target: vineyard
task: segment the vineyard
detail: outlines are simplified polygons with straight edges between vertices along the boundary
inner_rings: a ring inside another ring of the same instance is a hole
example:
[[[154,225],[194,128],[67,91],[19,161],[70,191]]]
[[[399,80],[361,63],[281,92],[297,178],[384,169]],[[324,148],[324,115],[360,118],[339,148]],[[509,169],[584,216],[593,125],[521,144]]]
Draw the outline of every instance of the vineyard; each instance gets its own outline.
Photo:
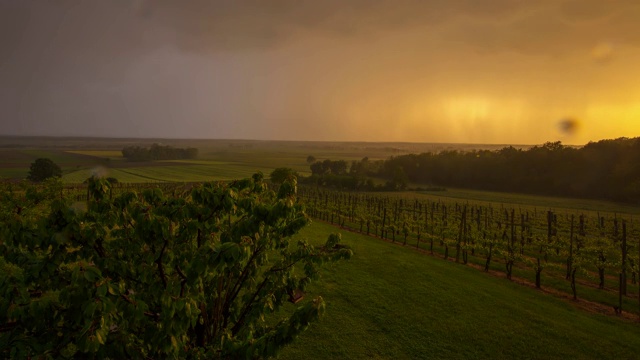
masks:
[[[509,279],[516,277],[527,280],[539,288],[551,288],[569,293],[574,300],[579,298],[607,305],[611,313],[630,312],[640,314],[638,267],[640,254],[640,228],[634,226],[632,216],[610,213],[563,211],[530,207],[512,207],[465,201],[425,200],[403,196],[342,192],[306,187],[299,190],[299,198],[306,205],[308,213],[314,218],[364,234],[378,237],[400,244],[413,247],[453,261],[474,266],[485,271],[500,271]]]
[[[439,348],[438,358],[448,358],[462,351],[470,357],[512,357],[554,344],[537,355],[545,358],[582,357],[593,352],[601,358],[634,353],[640,304],[638,297],[638,229],[630,214],[507,205],[409,193],[350,193],[308,187],[271,189],[258,174],[253,179],[213,183],[110,183],[105,179],[90,179],[84,184],[69,185],[51,180],[42,185],[2,182],[0,249],[3,274],[0,328],[0,354],[53,354],[69,358],[80,354],[138,356],[150,353],[199,356],[212,351],[270,356],[319,314],[326,305],[307,301],[303,307],[295,305],[307,293],[325,294],[333,314],[300,340],[283,348],[283,358],[299,358],[312,352],[320,358],[416,358]],[[330,276],[305,290],[307,280],[293,275],[310,268],[294,265],[306,256],[315,264],[336,260],[350,247],[356,252],[351,267],[330,268]],[[595,304],[599,306],[568,310],[557,305],[572,303],[540,295],[534,287],[579,300],[574,304]],[[242,316],[251,317],[252,326],[262,329],[254,340],[243,341],[235,335],[251,336],[237,325]],[[198,314],[213,330],[205,336],[225,347],[202,345]],[[279,306],[292,317],[279,323],[284,330],[268,330]],[[262,236],[275,240],[271,256],[259,256]],[[254,227],[285,209],[290,214],[263,229]],[[208,293],[241,298],[237,305],[224,304]],[[341,245],[330,234],[337,226],[347,230]],[[453,347],[452,333],[476,339]],[[531,342],[517,343],[502,335],[513,331],[515,337],[528,337]],[[202,300],[206,308],[229,307],[220,313],[203,313]],[[616,314],[633,322],[586,312],[584,308],[609,315]],[[282,278],[268,274],[285,268],[293,271]],[[293,228],[302,230],[303,236],[281,237]],[[113,344],[128,337],[137,339],[120,348]],[[247,312],[256,297],[262,302],[258,310]],[[482,270],[512,279],[508,281],[482,274]],[[491,330],[479,340],[475,334],[485,326]],[[285,294],[272,304],[271,290]],[[319,221],[303,229],[307,216]],[[530,325],[513,329],[508,325],[523,321]],[[205,253],[193,238],[206,240]],[[243,277],[244,269],[251,268],[252,279]],[[233,290],[235,283],[243,283],[243,291]],[[371,346],[371,333],[381,345]],[[196,269],[206,264],[208,271],[202,274]],[[271,291],[260,286],[267,278]],[[580,342],[585,349],[577,350],[573,342]],[[567,331],[561,336],[548,328]],[[581,325],[580,334],[568,334]],[[517,285],[529,282],[530,290]],[[432,344],[434,331],[440,339]],[[156,350],[141,344],[148,341]],[[345,343],[344,336],[355,339]],[[35,338],[48,340],[41,344]]]

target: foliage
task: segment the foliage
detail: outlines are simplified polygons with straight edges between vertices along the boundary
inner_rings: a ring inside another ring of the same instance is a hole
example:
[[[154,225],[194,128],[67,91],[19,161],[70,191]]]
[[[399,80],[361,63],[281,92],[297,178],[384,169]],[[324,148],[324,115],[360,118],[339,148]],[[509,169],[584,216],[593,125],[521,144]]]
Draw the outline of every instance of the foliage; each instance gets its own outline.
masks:
[[[449,258],[483,267],[487,271],[502,271],[509,276],[535,278],[535,286],[567,291],[569,279],[574,279],[582,298],[609,306],[613,301],[620,302],[616,293],[597,289],[619,289],[617,276],[626,270],[626,282],[632,285],[623,296],[621,309],[626,312],[638,312],[638,303],[636,282],[637,246],[640,230],[637,226],[630,227],[632,219],[626,214],[544,210],[517,204],[507,205],[503,203],[469,202],[460,203],[459,199],[411,194],[394,194],[335,191],[319,187],[302,186],[299,193],[311,216],[332,223],[338,222],[340,226],[397,241]],[[582,283],[591,284],[590,289],[583,289]],[[622,252],[625,242],[627,251],[624,257]],[[573,262],[579,265],[571,267]]]
[[[640,199],[640,169],[637,165],[640,161],[640,138],[620,138],[589,143],[581,148],[565,146],[558,142],[550,142],[525,150],[508,147],[495,151],[485,150],[462,151],[450,150],[433,153],[411,154],[391,157],[376,171],[369,171],[370,175],[392,180],[396,177],[398,167],[402,168],[409,181],[414,183],[506,192],[517,192],[543,195],[594,198],[637,203]]]
[[[338,160],[334,161],[327,159],[323,161],[316,161],[310,165],[310,169],[313,175],[324,175],[328,174],[341,175],[345,175],[347,172],[347,162],[343,160]]]
[[[317,160],[315,156],[311,155],[309,155],[306,160],[307,163],[311,164],[315,162],[317,161],[315,160]]]
[[[146,148],[137,146],[128,146],[123,148],[122,153],[123,157],[131,161],[167,160],[194,159],[198,156],[198,148],[177,148],[167,145],[165,146],[153,143],[150,148]]]
[[[61,168],[50,159],[46,158],[38,158],[31,164],[28,179],[35,182],[40,182],[46,179],[53,177],[62,177],[62,172]]]
[[[323,312],[324,302],[320,296],[296,308],[290,317],[276,321],[275,314],[288,300],[297,301],[311,280],[318,278],[319,264],[351,257],[352,251],[340,243],[340,235],[331,235],[323,246],[313,246],[302,240],[292,245],[290,237],[310,221],[297,201],[295,180],[285,181],[276,193],[267,189],[260,173],[251,178],[226,184],[206,183],[174,196],[167,196],[158,188],[145,189],[140,193],[126,191],[111,199],[109,181],[91,178],[88,188],[90,195],[86,211],[75,210],[55,187],[27,188],[23,191],[4,190],[0,244],[0,358],[89,358],[250,358],[271,356],[292,340]]]
[[[632,320],[628,321],[575,307],[562,299],[517,285],[500,277],[488,276],[472,268],[457,265],[432,256],[361,234],[346,231],[343,235],[343,242],[352,246],[358,255],[346,266],[335,267],[323,273],[323,281],[316,286],[330,305],[331,314],[311,330],[303,333],[297,341],[283,350],[279,357],[284,360],[319,359],[612,359],[637,359],[640,346],[640,324]],[[336,229],[330,225],[319,221],[300,231],[312,243],[323,243],[328,233]],[[578,285],[579,295],[584,296],[595,289]],[[637,306],[638,298],[633,298],[631,304]],[[563,276],[561,283],[568,288]],[[501,263],[496,269],[505,267]]]
[[[298,174],[294,170],[290,168],[285,167],[281,167],[273,170],[270,175],[270,179],[272,183],[277,184],[281,184],[288,180],[292,180],[297,179]]]

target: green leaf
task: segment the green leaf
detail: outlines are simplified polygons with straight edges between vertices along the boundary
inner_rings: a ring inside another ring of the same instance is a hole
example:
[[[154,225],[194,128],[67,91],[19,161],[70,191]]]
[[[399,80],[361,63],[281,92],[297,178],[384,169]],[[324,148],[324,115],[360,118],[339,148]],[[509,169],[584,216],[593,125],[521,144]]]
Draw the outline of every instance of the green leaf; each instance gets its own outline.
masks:
[[[106,285],[108,284],[104,283],[99,286],[98,285],[97,291],[96,293],[98,297],[102,298],[106,295],[108,286]]]

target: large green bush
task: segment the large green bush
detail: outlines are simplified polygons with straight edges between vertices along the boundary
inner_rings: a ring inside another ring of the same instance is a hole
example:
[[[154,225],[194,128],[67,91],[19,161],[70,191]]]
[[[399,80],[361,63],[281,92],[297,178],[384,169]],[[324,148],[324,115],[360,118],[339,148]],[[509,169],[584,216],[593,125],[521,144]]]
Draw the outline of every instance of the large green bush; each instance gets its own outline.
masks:
[[[89,184],[90,199],[85,210],[79,210],[61,197],[61,192],[44,187],[2,191],[0,246],[0,358],[255,358],[272,356],[322,313],[324,306],[322,298],[306,299],[287,315],[272,315],[290,301],[297,302],[311,280],[318,276],[318,264],[351,257],[352,251],[340,244],[340,235],[331,235],[324,246],[315,247],[303,241],[292,244],[290,237],[310,221],[297,201],[295,181],[285,181],[277,193],[267,189],[260,173],[251,178],[226,184],[205,183],[181,194],[168,196],[157,189],[146,189],[142,193],[126,192],[111,198],[108,180],[92,179]]]

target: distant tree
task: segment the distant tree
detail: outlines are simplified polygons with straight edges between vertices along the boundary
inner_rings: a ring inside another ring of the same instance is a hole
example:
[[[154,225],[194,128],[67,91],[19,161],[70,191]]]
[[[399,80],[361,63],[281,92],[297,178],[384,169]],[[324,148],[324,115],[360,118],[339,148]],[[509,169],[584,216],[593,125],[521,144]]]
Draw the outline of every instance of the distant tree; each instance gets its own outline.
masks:
[[[129,146],[122,149],[123,157],[130,161],[168,160],[191,159],[197,158],[198,154],[198,148],[177,148],[167,145],[166,146],[155,143],[149,148],[145,148],[137,146]]]
[[[392,187],[396,190],[402,190],[406,189],[408,181],[408,178],[404,170],[401,166],[397,166],[394,171],[392,183]]]
[[[310,169],[313,175],[323,175],[328,173],[329,169],[325,167],[325,163],[318,161],[316,161],[310,165]]]
[[[316,162],[316,158],[312,155],[309,155],[306,160],[307,163],[312,164],[312,163]]]
[[[346,161],[342,160],[338,160],[336,161],[332,161],[329,166],[332,174],[341,175],[343,175],[347,173],[347,169],[348,165]]]
[[[35,182],[40,182],[46,179],[53,177],[61,177],[62,173],[61,168],[50,159],[46,158],[38,158],[30,165],[30,169],[28,179]]]
[[[286,180],[297,179],[297,175],[298,175],[293,169],[289,168],[282,167],[280,168],[276,168],[270,175],[270,179],[273,183],[277,184],[281,184],[285,182]]]

